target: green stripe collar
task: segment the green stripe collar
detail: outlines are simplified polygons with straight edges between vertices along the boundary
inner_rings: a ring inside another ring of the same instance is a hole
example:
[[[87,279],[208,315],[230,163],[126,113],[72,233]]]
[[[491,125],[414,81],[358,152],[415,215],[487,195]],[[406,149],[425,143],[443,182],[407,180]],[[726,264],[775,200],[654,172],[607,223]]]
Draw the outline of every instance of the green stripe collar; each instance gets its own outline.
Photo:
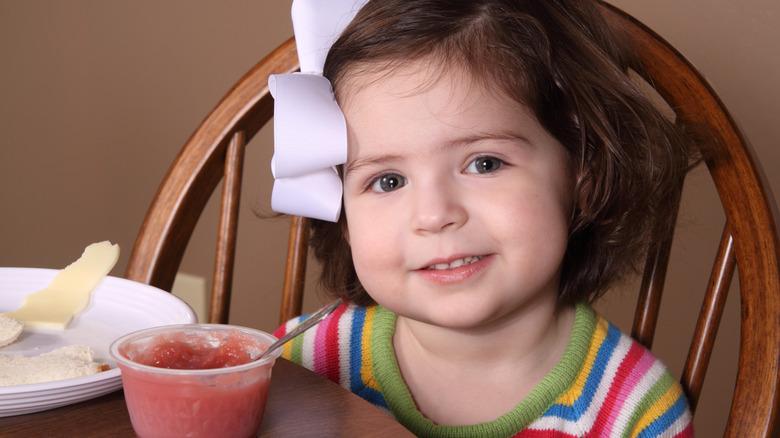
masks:
[[[396,419],[413,433],[419,436],[471,437],[510,436],[523,429],[540,416],[571,386],[578,374],[586,357],[596,324],[596,315],[588,305],[578,305],[576,309],[575,321],[571,337],[563,356],[556,366],[534,389],[528,397],[521,402],[511,411],[492,422],[466,426],[439,426],[424,417],[417,409],[411,395],[402,378],[394,353],[392,338],[395,330],[396,315],[380,306],[376,308],[371,336],[371,364],[374,377],[386,402]]]

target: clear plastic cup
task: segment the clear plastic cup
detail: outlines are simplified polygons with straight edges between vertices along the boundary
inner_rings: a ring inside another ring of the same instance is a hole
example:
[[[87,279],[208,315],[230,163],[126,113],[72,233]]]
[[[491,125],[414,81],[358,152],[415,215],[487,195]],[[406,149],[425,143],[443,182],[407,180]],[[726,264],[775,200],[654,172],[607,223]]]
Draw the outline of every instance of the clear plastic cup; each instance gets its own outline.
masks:
[[[192,324],[150,328],[125,335],[112,343],[110,353],[120,367],[126,402],[134,430],[140,437],[254,437],[260,426],[264,412],[273,364],[281,353],[281,348],[262,360],[234,365],[245,361],[249,355],[255,357],[277,339],[273,335],[257,330],[238,326],[216,324]],[[193,367],[206,369],[187,369]]]

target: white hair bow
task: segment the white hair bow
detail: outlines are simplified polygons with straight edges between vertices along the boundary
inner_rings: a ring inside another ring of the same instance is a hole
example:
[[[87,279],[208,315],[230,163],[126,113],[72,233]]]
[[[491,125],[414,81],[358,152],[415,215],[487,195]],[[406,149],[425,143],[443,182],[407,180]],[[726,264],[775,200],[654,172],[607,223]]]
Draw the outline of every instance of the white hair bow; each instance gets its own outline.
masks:
[[[343,186],[335,166],[347,162],[347,135],[344,117],[335,99],[330,81],[322,75],[325,59],[331,46],[367,0],[294,0],[292,6],[292,17],[301,73],[270,75],[269,80],[269,89],[275,100],[274,109],[274,154],[271,164],[272,172],[275,179],[271,202],[272,209],[277,212],[337,222],[341,210]]]

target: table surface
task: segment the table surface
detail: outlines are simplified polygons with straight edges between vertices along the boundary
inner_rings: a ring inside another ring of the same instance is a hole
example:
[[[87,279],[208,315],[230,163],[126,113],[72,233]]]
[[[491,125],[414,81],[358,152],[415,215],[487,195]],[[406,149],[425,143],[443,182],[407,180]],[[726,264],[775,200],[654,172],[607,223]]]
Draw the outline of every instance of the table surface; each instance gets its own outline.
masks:
[[[258,437],[320,436],[359,437],[401,437],[413,435],[388,415],[366,401],[336,384],[287,360],[279,359],[274,366],[265,415]],[[78,436],[82,437],[103,436],[119,437],[134,436],[122,390],[98,398],[43,412],[0,418],[3,437],[61,436]]]

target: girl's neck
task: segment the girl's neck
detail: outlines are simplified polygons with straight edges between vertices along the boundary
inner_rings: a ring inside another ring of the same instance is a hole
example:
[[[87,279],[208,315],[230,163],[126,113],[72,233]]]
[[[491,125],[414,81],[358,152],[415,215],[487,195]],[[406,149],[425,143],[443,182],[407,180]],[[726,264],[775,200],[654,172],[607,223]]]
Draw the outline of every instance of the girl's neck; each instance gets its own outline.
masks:
[[[399,316],[393,341],[400,370],[421,412],[435,423],[455,425],[492,421],[515,407],[557,364],[568,344],[574,320],[574,308],[554,305],[532,306],[486,326],[470,330],[454,329],[432,326]],[[472,399],[477,403],[463,403]]]

